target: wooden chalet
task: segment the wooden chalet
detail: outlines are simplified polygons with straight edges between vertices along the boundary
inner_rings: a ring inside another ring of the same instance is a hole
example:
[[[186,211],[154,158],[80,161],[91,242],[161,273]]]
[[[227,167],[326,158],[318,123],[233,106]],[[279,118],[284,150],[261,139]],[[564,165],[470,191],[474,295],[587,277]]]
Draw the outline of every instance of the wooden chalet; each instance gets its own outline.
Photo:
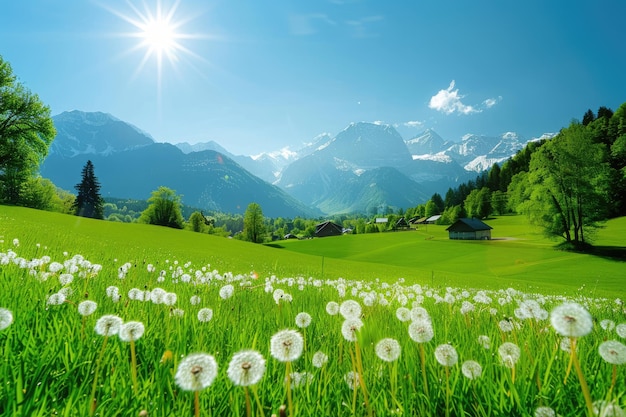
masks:
[[[475,218],[459,218],[458,220],[446,229],[449,233],[449,239],[462,240],[490,240],[492,227],[486,224],[480,220]]]
[[[318,237],[337,236],[343,234],[343,228],[335,223],[330,221],[326,221],[317,225],[315,229],[315,236]]]

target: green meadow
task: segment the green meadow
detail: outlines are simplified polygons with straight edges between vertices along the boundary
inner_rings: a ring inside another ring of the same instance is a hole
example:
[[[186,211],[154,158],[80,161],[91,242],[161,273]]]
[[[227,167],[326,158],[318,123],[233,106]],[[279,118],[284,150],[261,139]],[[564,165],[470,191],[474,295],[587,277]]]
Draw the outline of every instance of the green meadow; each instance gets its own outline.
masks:
[[[78,217],[0,205],[0,235],[7,241],[17,236],[29,243],[55,247],[61,250],[104,259],[123,258],[130,262],[142,262],[156,255],[215,266],[218,270],[244,274],[254,271],[263,276],[295,276],[393,281],[401,277],[412,283],[420,283],[438,287],[453,286],[492,289],[512,287],[520,290],[572,294],[584,286],[589,295],[625,297],[626,293],[624,268],[626,259],[626,217],[609,220],[595,238],[595,244],[603,249],[596,254],[581,254],[556,250],[557,242],[542,237],[540,230],[528,224],[525,216],[504,216],[486,221],[494,228],[491,241],[452,241],[447,238],[446,226],[422,225],[419,230],[333,237],[317,239],[280,241],[266,245],[256,245],[241,241],[147,225],[96,221]]]
[[[626,406],[626,322],[623,247],[626,218],[611,220],[597,235],[598,252],[586,255],[560,251],[519,215],[491,219],[494,240],[475,242],[449,241],[444,226],[429,225],[413,231],[282,241],[264,245],[148,225],[114,223],[16,207],[0,207],[0,415],[23,416],[326,416],[618,416]],[[256,352],[250,362],[236,362],[236,355],[251,350]],[[249,387],[240,376],[252,370],[258,373]],[[294,339],[282,339],[287,328]],[[192,354],[205,354],[200,362]]]

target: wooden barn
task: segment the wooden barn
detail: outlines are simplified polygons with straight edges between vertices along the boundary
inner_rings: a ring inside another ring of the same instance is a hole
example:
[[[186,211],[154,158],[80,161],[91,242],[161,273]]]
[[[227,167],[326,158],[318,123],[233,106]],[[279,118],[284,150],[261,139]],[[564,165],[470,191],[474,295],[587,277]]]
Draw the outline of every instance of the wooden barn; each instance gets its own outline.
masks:
[[[315,236],[318,237],[337,236],[343,234],[343,228],[340,226],[330,221],[326,221],[317,225],[315,229]]]
[[[475,218],[461,218],[446,229],[449,233],[449,239],[462,240],[490,240],[492,227],[491,227],[480,220]]]

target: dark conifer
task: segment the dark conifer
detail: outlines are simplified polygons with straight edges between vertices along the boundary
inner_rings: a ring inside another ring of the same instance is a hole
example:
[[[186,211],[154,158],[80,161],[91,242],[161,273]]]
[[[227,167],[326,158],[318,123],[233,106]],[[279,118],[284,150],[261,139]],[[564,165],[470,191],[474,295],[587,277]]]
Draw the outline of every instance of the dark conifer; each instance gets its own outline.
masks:
[[[74,213],[79,216],[100,219],[104,219],[104,201],[100,194],[100,184],[94,173],[94,167],[91,161],[88,160],[82,171],[82,179],[80,183],[75,186],[75,188],[78,192],[78,194],[73,205]]]

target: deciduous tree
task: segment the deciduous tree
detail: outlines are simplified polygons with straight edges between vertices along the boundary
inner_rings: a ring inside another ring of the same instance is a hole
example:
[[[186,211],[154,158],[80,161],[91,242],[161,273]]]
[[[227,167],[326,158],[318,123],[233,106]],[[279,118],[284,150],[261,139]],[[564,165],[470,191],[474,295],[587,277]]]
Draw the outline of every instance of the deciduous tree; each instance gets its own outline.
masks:
[[[263,213],[259,204],[255,203],[250,203],[247,208],[244,214],[244,223],[243,232],[245,240],[256,243],[262,243],[264,239],[265,231],[266,233]]]
[[[182,229],[184,225],[182,213],[182,208],[181,197],[177,195],[175,191],[163,186],[152,192],[151,196],[148,200],[149,205],[142,213],[138,222],[170,227],[173,228]]]

